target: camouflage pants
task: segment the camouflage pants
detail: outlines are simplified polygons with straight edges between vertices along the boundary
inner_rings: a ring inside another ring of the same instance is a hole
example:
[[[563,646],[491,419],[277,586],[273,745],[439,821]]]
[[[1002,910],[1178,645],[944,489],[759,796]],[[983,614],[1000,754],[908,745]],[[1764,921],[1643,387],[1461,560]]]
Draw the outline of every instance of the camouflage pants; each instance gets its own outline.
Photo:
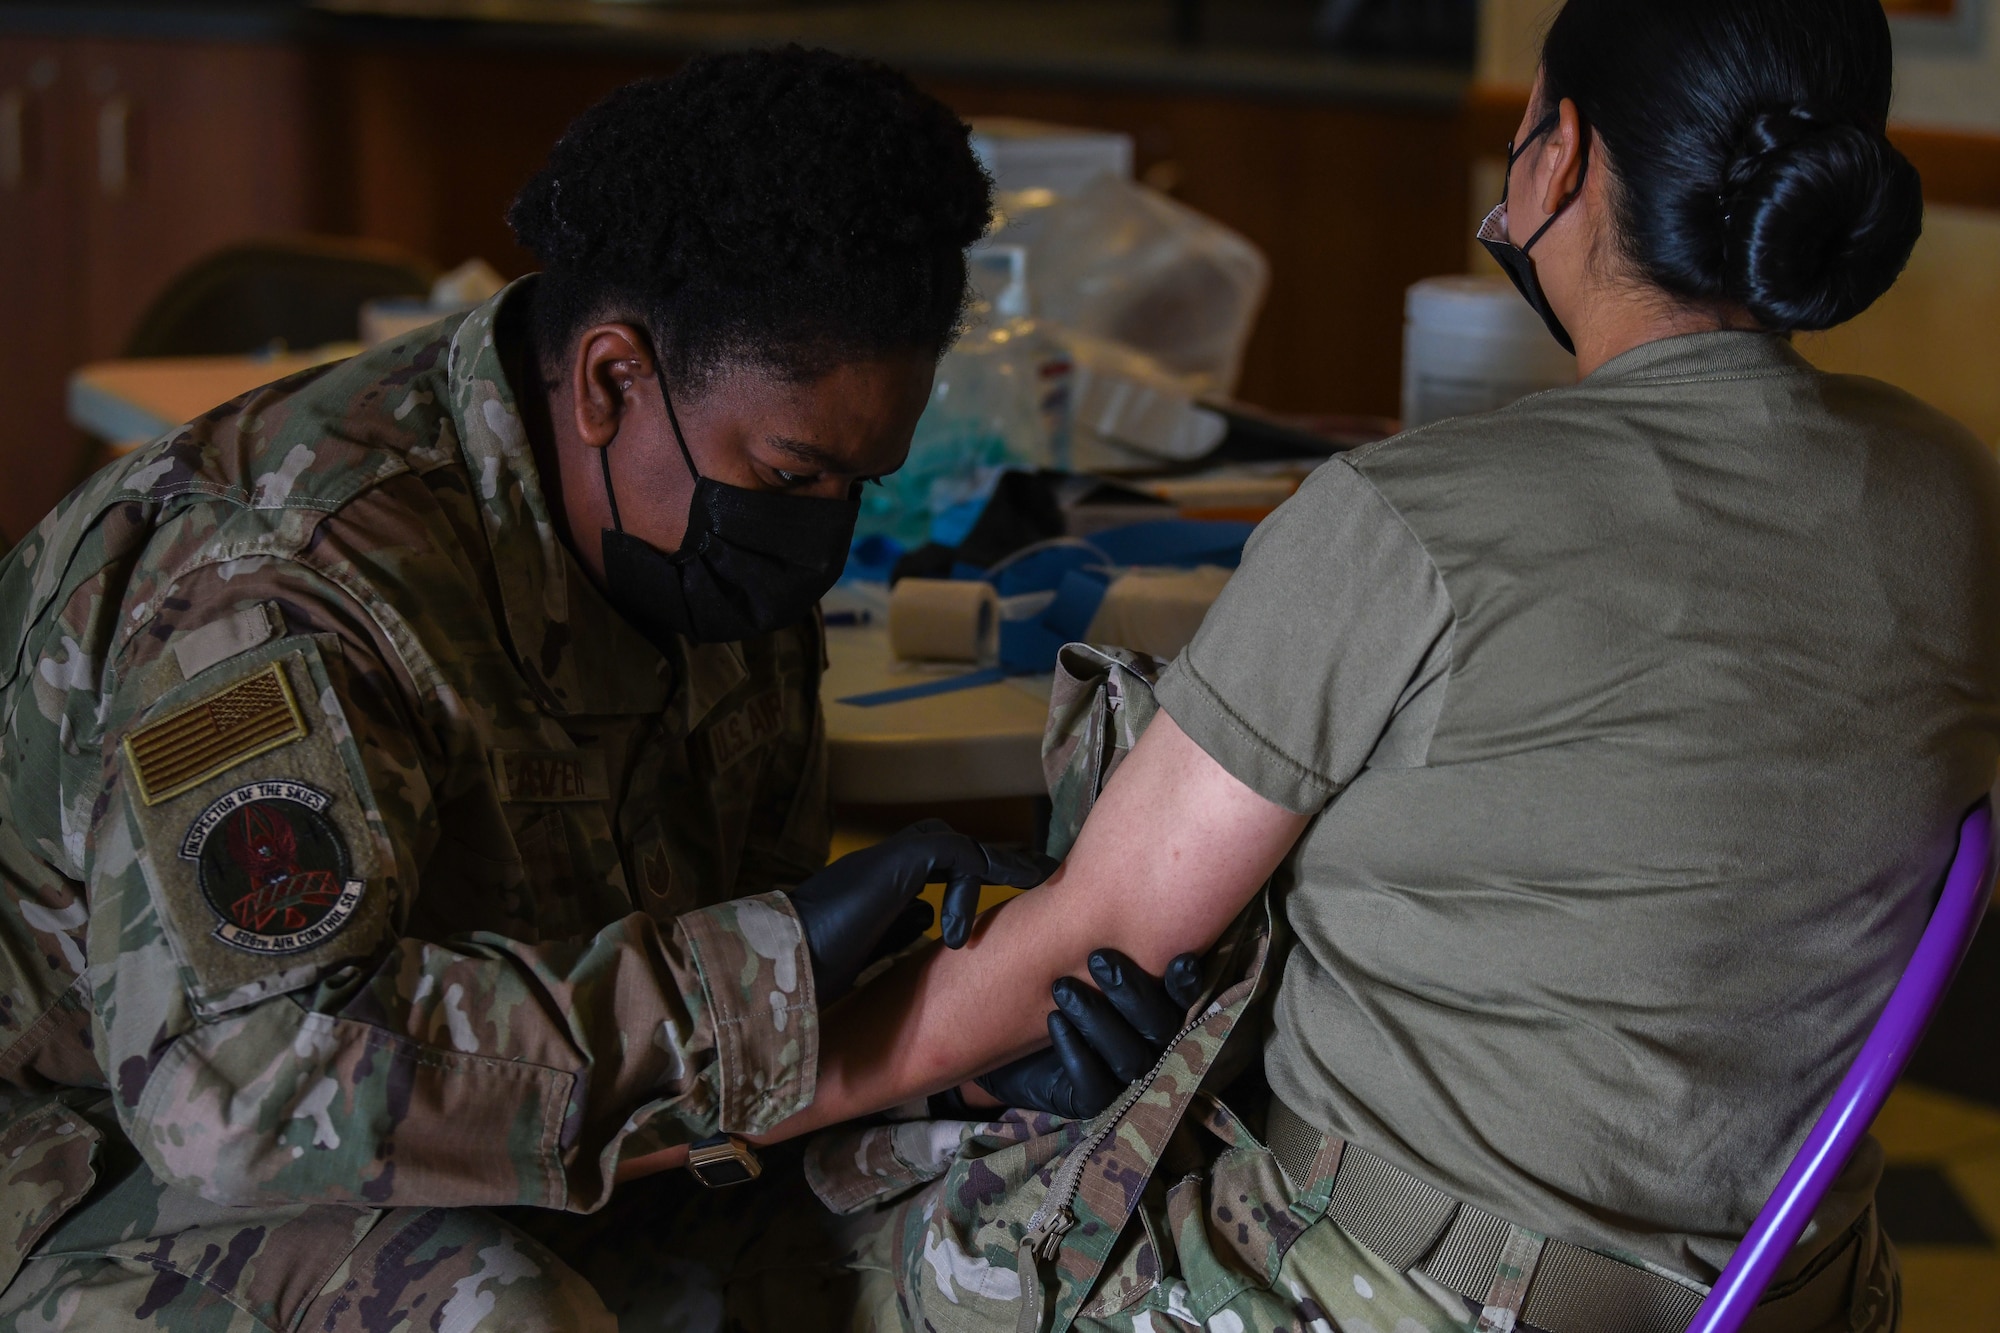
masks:
[[[961,1231],[942,1195],[949,1178],[845,1218],[832,1216],[806,1187],[795,1153],[769,1154],[764,1179],[747,1186],[708,1192],[677,1172],[622,1187],[605,1211],[586,1217],[538,1210],[368,1209],[325,1205],[277,1210],[230,1210],[157,1185],[142,1169],[97,1194],[59,1224],[0,1298],[0,1333],[143,1327],[199,1333],[221,1330],[598,1330],[671,1333],[1013,1333],[1024,1291],[1011,1248]],[[1387,1265],[1326,1218],[1303,1227],[1289,1215],[1292,1192],[1263,1148],[1237,1145],[1190,1164],[1172,1188],[1152,1183],[1102,1279],[1070,1327],[1080,1333],[1466,1333],[1478,1315],[1457,1297]],[[1901,1302],[1896,1258],[1869,1216],[1859,1285],[1873,1294],[1839,1332],[1892,1333]],[[985,1180],[976,1212],[990,1219],[1009,1210],[1004,1182]]]
[[[1417,1274],[1394,1269],[1327,1217],[1306,1224],[1291,1211],[1297,1196],[1260,1143],[1241,1141],[1176,1165],[1184,1174],[1170,1189],[1152,1181],[1098,1282],[1069,1326],[1073,1333],[1468,1333],[1479,1324],[1480,1308]],[[975,1184],[976,1175],[939,1178],[908,1197],[843,1219],[844,1262],[856,1270],[854,1329],[935,1333],[1014,1333],[1025,1289],[1014,1250],[1008,1183],[996,1176]],[[1761,1333],[1893,1333],[1900,1319],[1900,1264],[1871,1207],[1854,1226],[1851,1255],[1835,1261],[1849,1273],[1849,1307],[1833,1314],[1770,1310],[1751,1325]],[[979,1190],[971,1213],[944,1196],[954,1186]],[[1529,1324],[1498,1323],[1528,1333],[1542,1333]]]
[[[1112,1266],[1130,1273],[1115,1273],[1086,1301],[1070,1326],[1076,1333],[1423,1333],[1466,1333],[1473,1323],[1461,1300],[1391,1268],[1329,1220],[1289,1228],[1285,1186],[1268,1154],[1224,1154],[1205,1175],[1192,1175],[1168,1191],[1148,1193]],[[854,1328],[886,1332],[914,1329],[945,1333],[1014,1333],[1024,1291],[1012,1254],[959,1234],[932,1195],[946,1183],[941,1180],[900,1203],[847,1220],[848,1262],[875,1279],[862,1285]]]
[[[609,1330],[614,1323],[589,1285],[553,1252],[492,1212],[474,1209],[380,1209],[335,1205],[248,1209],[227,1208],[160,1184],[141,1166],[100,1187],[50,1232],[0,1296],[0,1329],[10,1333],[146,1328],[186,1333],[263,1333],[268,1329],[384,1333],[394,1330]]]
[[[51,1230],[0,1297],[0,1333],[149,1328],[185,1333],[368,1333],[508,1331],[718,1333],[724,1328],[797,1332],[846,1330],[860,1301],[857,1276],[841,1259],[832,1218],[804,1186],[794,1154],[770,1153],[763,1182],[710,1192],[676,1172],[620,1187],[608,1208],[588,1217],[537,1209],[366,1208],[337,1205],[238,1210],[159,1184],[141,1165],[103,1172],[94,1192]]]

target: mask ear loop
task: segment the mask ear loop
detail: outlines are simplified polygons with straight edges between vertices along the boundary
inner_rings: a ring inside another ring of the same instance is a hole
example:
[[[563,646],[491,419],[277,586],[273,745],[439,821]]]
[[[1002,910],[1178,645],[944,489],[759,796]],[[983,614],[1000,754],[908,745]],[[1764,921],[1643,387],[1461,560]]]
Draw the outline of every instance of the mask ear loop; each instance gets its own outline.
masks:
[[[691,474],[698,482],[702,476],[694,463],[684,437],[669,393],[666,387],[664,373],[660,379],[663,400],[678,447]]]
[[[623,530],[611,477],[608,459],[611,445],[607,443],[599,452],[605,492],[610,508],[615,530],[622,534]]]
[[[1587,127],[1580,127],[1584,129],[1581,142],[1579,175],[1576,185],[1559,203],[1543,224],[1520,249],[1523,255],[1529,253],[1575,200],[1579,197],[1586,181],[1590,162],[1589,149],[1591,134]],[[1534,140],[1548,133],[1559,120],[1559,111],[1551,113],[1522,146],[1520,153],[1525,153]],[[1512,164],[1510,159],[1509,179]]]
[[[701,476],[693,461],[685,440],[669,393],[662,377],[661,382],[662,396],[676,441],[685,463],[693,477],[699,482]],[[622,533],[623,529],[609,467],[609,456],[610,444],[600,449],[600,461],[606,495],[611,511],[615,530]]]
[[[1510,141],[1507,146],[1507,162],[1508,174],[1503,179],[1502,203],[1507,202],[1510,191],[1512,169],[1535,142],[1549,133],[1559,122],[1560,110],[1549,114],[1530,131],[1517,148],[1514,142]]]

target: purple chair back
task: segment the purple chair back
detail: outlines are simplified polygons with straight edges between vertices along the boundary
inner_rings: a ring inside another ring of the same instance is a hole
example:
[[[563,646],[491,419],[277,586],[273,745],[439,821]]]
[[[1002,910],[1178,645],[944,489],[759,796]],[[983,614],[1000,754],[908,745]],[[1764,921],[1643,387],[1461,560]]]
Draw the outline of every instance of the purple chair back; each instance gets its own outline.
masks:
[[[1964,819],[1939,902],[1910,963],[1851,1068],[1690,1325],[1688,1333],[1735,1333],[1746,1321],[1822,1199],[1879,1112],[1961,964],[1987,906],[1992,884],[1992,811],[1984,799]]]

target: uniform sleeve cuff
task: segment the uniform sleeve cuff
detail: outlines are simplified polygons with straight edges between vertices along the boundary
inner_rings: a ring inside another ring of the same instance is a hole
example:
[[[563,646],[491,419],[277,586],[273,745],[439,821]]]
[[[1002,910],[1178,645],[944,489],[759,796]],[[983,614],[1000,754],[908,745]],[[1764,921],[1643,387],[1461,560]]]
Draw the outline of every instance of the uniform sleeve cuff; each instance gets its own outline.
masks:
[[[1156,699],[1183,732],[1223,768],[1262,797],[1295,813],[1310,815],[1320,810],[1339,792],[1339,786],[1293,759],[1233,710],[1198,670],[1186,651],[1168,669],[1156,688]]]
[[[717,1092],[719,1132],[761,1134],[806,1107],[814,1099],[819,1051],[819,1026],[810,959],[801,924],[787,894],[773,892],[687,913],[677,919],[699,972],[718,1051]]]

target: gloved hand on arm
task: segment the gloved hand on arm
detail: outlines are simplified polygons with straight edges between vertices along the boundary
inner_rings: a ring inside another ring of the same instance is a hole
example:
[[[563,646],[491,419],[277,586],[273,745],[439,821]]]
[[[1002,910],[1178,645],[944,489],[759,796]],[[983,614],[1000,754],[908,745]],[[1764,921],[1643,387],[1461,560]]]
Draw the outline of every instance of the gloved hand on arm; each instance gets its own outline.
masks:
[[[928,883],[945,883],[940,931],[947,947],[960,948],[969,940],[984,883],[1028,889],[1041,884],[1057,866],[1055,859],[1026,850],[987,846],[934,819],[917,823],[879,844],[848,854],[792,891],[813,965],[816,996],[823,1007],[847,992],[870,962],[904,948],[930,926],[930,908],[916,896]],[[1047,1016],[1051,1046],[981,1076],[976,1083],[1002,1104],[1078,1118],[1095,1115],[1110,1105],[1129,1083],[1149,1070],[1181,1027],[1202,986],[1199,959],[1191,953],[1174,959],[1163,978],[1153,977],[1116,950],[1100,949],[1087,960],[1097,990],[1065,977],[1051,987],[1056,1009]],[[979,1115],[954,1091],[934,1100],[936,1113],[964,1118]]]
[[[917,897],[926,884],[945,883],[940,931],[947,947],[959,948],[969,939],[983,884],[1029,889],[1042,883],[1057,867],[1055,859],[1032,851],[989,846],[956,832],[939,819],[921,821],[878,844],[849,853],[796,887],[790,896],[802,924],[812,962],[816,996],[822,1008],[848,991],[866,964],[913,942],[930,923],[929,907]]]
[[[974,1083],[1004,1106],[1038,1110],[1072,1118],[1089,1118],[1108,1108],[1131,1082],[1145,1075],[1180,1031],[1202,988],[1201,960],[1192,952],[1173,959],[1162,978],[1154,978],[1117,950],[1101,949],[1090,954],[1088,964],[1096,991],[1067,976],[1051,986],[1056,1009],[1047,1016],[1051,1046],[978,1077]],[[932,1112],[942,1118],[984,1118],[956,1089],[932,1098]]]

